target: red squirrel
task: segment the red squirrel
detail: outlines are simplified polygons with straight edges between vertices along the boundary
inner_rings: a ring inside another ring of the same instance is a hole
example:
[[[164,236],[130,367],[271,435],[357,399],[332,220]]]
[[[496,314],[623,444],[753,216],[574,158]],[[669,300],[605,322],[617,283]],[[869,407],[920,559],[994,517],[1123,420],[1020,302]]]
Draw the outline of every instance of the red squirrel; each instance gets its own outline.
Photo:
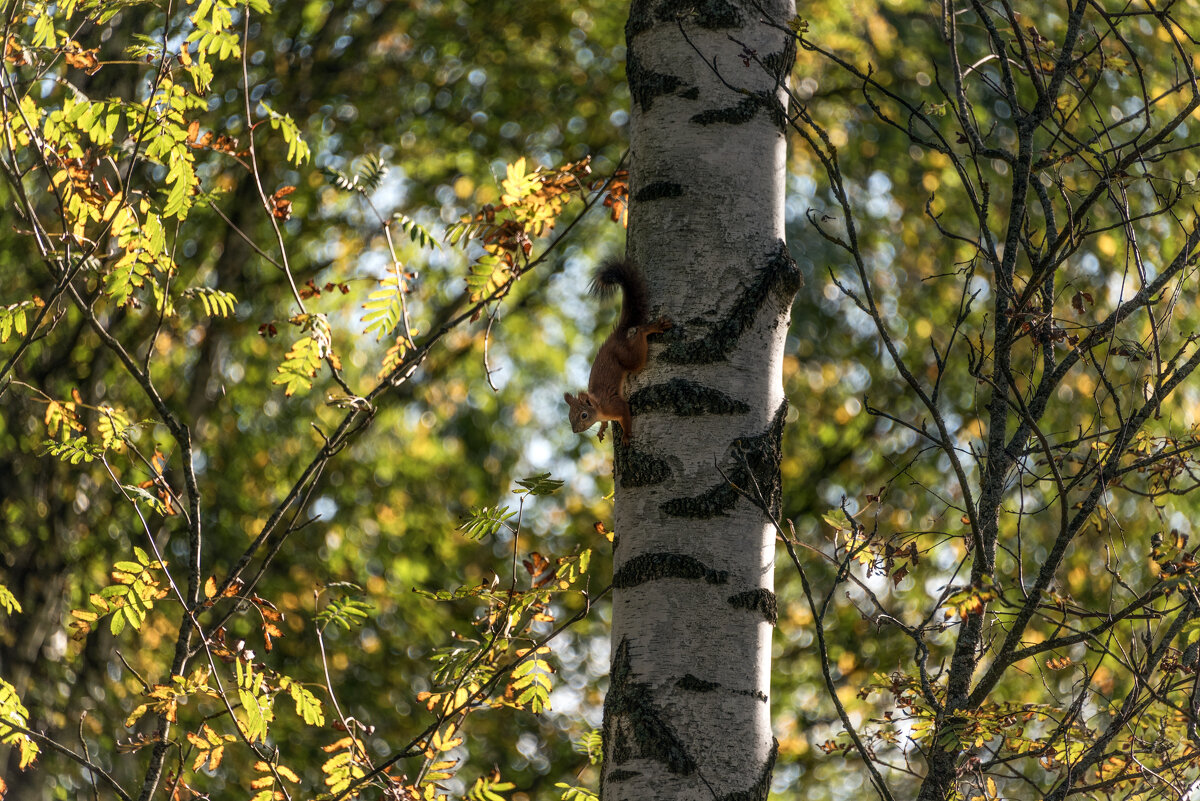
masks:
[[[591,371],[587,391],[574,396],[565,392],[564,397],[569,406],[569,416],[573,432],[581,433],[600,420],[599,440],[603,440],[609,421],[619,421],[626,442],[632,439],[632,420],[630,407],[625,395],[625,380],[628,375],[642,370],[647,363],[648,351],[647,337],[651,334],[665,332],[673,326],[665,316],[654,322],[648,322],[649,310],[648,293],[645,279],[634,265],[626,260],[611,260],[604,263],[597,272],[591,286],[593,293],[600,296],[608,295],[617,286],[622,287],[623,297],[621,315],[615,328],[598,350]]]

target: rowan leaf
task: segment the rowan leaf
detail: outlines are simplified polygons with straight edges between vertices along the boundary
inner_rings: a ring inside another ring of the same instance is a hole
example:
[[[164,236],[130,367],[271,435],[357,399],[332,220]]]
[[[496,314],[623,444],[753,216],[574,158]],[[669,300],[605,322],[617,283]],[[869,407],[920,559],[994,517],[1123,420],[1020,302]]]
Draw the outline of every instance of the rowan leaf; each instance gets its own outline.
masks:
[[[296,714],[309,726],[325,726],[325,716],[321,702],[311,691],[288,676],[279,676],[279,687],[287,691],[294,701]]]
[[[40,752],[40,748],[34,740],[13,726],[29,727],[29,712],[21,702],[14,687],[5,680],[0,679],[0,743],[18,748],[18,767],[23,770],[33,764]]]
[[[485,537],[494,535],[507,521],[516,515],[516,511],[506,507],[483,507],[472,509],[468,519],[458,527],[469,539],[480,540]]]
[[[324,751],[333,755],[324,762],[321,769],[325,777],[324,782],[330,793],[336,796],[346,791],[352,783],[366,775],[365,763],[359,756],[363,751],[362,743],[356,738],[347,736],[323,747]],[[351,795],[357,796],[357,791]]]
[[[3,608],[7,614],[22,613],[22,608],[16,597],[13,594],[5,585],[0,584],[0,608]]]
[[[563,782],[559,782],[554,785],[563,791],[560,796],[561,801],[599,801],[599,796],[585,788],[578,786],[574,786]]]
[[[507,801],[506,797],[500,794],[514,790],[516,786],[513,782],[501,781],[498,773],[488,777],[478,777],[465,797],[471,801]]]
[[[364,334],[374,334],[377,342],[389,335],[400,325],[402,318],[401,293],[406,290],[395,275],[389,275],[380,280],[380,288],[372,292],[362,307],[365,313],[363,317]]]
[[[4,306],[0,306],[0,344],[7,343],[14,332],[19,336],[24,337],[28,332],[28,325],[27,314],[46,305],[39,297]]]
[[[182,293],[182,297],[199,301],[206,315],[219,318],[232,316],[235,312],[237,300],[233,293],[213,288],[201,287],[189,287]]]
[[[564,485],[564,481],[551,479],[551,473],[548,472],[516,480],[523,489],[513,490],[514,494],[527,494],[535,496],[551,495],[556,492]]]
[[[285,360],[276,370],[280,377],[273,379],[272,383],[278,385],[282,384],[285,388],[285,395],[289,396],[301,391],[306,391],[311,388],[315,376],[320,366],[324,350],[313,336],[305,336],[297,340],[285,356]]]

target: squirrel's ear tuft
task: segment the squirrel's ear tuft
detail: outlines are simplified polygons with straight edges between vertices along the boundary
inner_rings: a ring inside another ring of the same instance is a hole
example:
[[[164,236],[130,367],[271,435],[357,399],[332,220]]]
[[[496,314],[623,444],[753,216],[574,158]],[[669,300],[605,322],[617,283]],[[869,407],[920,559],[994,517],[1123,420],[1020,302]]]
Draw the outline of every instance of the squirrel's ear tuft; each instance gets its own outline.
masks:
[[[564,400],[569,404],[571,403],[573,399],[570,393],[564,393]]]

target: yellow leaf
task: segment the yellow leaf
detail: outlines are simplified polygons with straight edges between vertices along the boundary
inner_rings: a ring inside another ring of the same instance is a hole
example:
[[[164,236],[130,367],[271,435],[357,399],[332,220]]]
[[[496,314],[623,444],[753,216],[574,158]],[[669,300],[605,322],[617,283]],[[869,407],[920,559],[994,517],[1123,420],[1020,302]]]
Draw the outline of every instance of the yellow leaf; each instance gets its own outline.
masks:
[[[24,770],[35,762],[39,751],[38,747],[33,741],[26,737],[22,737],[20,744],[20,755],[18,765],[19,769]]]
[[[328,745],[321,747],[325,752],[329,753],[346,748],[349,748],[353,746],[355,742],[352,738],[347,736],[340,739]]]
[[[451,750],[464,742],[463,738],[454,736],[455,729],[455,725],[452,723],[447,726],[445,732],[435,732],[431,741],[431,745],[434,750],[443,752]]]
[[[135,708],[128,718],[126,720],[124,725],[129,728],[148,711],[149,707],[147,704],[142,704]]]
[[[279,765],[275,768],[279,775],[291,782],[296,783],[300,783],[300,777],[289,768],[283,765]]]

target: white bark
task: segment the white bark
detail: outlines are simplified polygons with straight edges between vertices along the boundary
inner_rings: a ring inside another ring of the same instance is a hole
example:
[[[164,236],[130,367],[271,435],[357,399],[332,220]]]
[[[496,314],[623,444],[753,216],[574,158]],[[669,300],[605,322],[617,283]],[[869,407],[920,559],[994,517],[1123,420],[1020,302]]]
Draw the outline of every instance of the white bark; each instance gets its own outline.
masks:
[[[783,346],[798,274],[784,247],[785,99],[778,82],[793,63],[789,36],[760,22],[764,11],[782,26],[795,14],[791,0],[774,0],[759,6],[739,0],[713,0],[692,4],[669,0],[635,0],[627,30],[632,111],[629,255],[648,276],[656,315],[667,314],[676,325],[652,350],[651,365],[630,383],[636,440],[616,445],[617,488],[612,680],[605,712],[604,801],[660,799],[766,799],[774,756],[769,710],[771,629],[774,623],[773,562],[775,532],[768,513],[733,489],[731,483],[762,498],[773,514],[779,499],[779,440],[786,408],[781,381]]]

